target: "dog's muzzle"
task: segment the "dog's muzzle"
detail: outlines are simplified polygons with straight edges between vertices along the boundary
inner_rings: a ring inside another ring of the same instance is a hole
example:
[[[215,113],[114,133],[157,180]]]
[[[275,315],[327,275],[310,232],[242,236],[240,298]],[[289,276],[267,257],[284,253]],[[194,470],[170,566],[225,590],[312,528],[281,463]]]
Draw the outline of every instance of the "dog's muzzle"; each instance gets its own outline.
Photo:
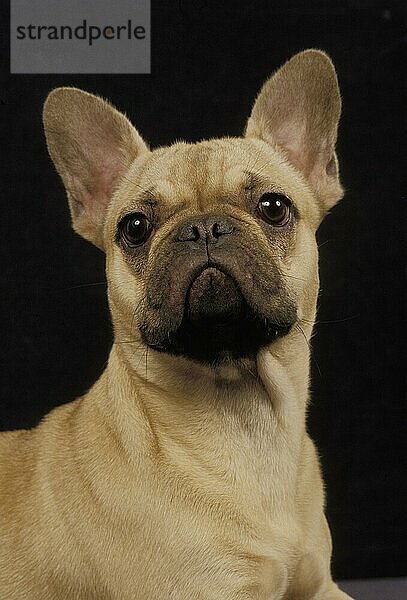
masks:
[[[163,248],[163,260],[156,259],[157,271],[150,276],[151,287],[147,291],[147,297],[151,297],[151,318],[148,311],[140,327],[144,342],[157,350],[177,355],[183,355],[200,362],[215,363],[221,360],[254,357],[261,347],[288,333],[296,318],[296,310],[292,303],[286,301],[287,296],[276,269],[266,262],[255,244],[247,245],[250,239],[239,221],[224,215],[208,214],[187,218],[176,227]]]

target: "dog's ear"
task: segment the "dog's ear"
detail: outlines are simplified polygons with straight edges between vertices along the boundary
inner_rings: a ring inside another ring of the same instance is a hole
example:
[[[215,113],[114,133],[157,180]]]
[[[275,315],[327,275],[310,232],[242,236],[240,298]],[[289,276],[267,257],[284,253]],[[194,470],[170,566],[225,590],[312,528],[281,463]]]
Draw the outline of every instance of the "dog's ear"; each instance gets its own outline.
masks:
[[[79,234],[99,247],[103,249],[102,233],[106,208],[121,179],[135,159],[142,153],[148,152],[148,148],[136,130],[126,117],[101,98],[75,88],[63,87],[53,90],[48,96],[44,105],[43,117],[46,139],[49,153],[66,188],[72,217],[73,227]]]
[[[258,138],[283,150],[290,163],[306,177],[321,203],[324,212],[329,210],[344,194],[339,181],[337,158],[335,152],[338,125],[341,109],[341,101],[336,73],[332,62],[324,52],[312,49],[296,54],[266,81],[255,102],[246,129],[246,136]]]

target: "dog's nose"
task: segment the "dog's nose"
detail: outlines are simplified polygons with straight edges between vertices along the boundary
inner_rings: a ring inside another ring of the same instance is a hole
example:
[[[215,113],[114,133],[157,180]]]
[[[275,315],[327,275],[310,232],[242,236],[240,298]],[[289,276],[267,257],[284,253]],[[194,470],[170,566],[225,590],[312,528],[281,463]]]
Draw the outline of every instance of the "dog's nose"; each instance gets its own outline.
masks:
[[[177,230],[175,236],[175,240],[182,242],[195,242],[204,241],[212,244],[217,243],[222,236],[228,235],[232,234],[235,229],[234,223],[231,218],[221,215],[205,215],[207,216],[189,218],[182,223]]]

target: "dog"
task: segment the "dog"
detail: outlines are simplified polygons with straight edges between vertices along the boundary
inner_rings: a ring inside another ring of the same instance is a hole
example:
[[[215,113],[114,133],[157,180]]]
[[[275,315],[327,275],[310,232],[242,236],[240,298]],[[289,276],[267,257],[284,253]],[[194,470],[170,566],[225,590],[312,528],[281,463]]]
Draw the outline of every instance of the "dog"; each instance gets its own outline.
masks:
[[[127,118],[105,100],[76,88],[55,88],[45,101],[43,118],[48,151],[65,186],[75,231],[105,252],[109,302],[115,337],[106,369],[90,391],[75,401],[52,410],[35,429],[5,432],[1,436],[0,495],[1,502],[0,597],[6,600],[337,600],[350,598],[335,585],[330,574],[331,539],[324,513],[324,493],[317,452],[305,429],[309,388],[309,343],[315,318],[318,289],[318,257],[315,233],[322,219],[343,195],[335,150],[341,102],[335,69],[327,54],[313,49],[296,54],[267,80],[256,99],[243,136],[172,145],[151,150]]]

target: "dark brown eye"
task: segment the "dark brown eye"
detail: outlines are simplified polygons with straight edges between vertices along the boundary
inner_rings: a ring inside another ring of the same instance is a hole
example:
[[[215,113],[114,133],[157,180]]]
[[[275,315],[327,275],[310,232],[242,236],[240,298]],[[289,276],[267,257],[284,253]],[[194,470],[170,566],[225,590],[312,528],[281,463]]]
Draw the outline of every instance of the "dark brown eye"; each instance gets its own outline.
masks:
[[[278,193],[265,193],[260,199],[258,205],[258,211],[262,219],[266,222],[272,225],[281,227],[287,224],[290,218],[291,210],[291,201],[283,195]]]
[[[133,247],[141,245],[147,240],[151,233],[152,229],[151,223],[143,213],[134,213],[127,216],[121,221],[119,226],[120,236],[129,247]]]

